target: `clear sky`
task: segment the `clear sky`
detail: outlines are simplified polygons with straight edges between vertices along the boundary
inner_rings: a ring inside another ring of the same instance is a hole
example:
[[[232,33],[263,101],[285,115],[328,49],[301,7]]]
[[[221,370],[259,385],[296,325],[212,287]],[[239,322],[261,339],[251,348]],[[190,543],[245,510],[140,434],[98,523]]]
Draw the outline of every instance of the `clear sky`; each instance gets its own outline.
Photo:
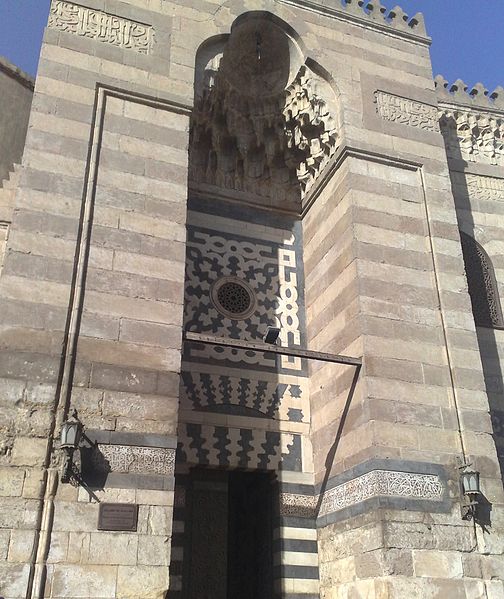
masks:
[[[504,85],[504,0],[382,0],[382,4],[392,9],[398,3],[411,17],[420,10],[425,15],[429,34],[433,39],[432,54],[434,74],[443,74],[450,83],[461,77],[469,86],[481,81],[491,92],[499,85]],[[47,17],[49,0],[0,0],[0,53],[29,73],[35,74],[43,30]]]

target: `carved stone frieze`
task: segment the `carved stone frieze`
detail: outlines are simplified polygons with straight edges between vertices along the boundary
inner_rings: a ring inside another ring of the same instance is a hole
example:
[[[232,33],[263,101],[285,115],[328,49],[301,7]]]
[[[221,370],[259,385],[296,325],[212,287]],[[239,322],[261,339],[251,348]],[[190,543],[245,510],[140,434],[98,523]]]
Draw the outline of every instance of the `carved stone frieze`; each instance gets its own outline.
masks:
[[[160,475],[170,475],[174,473],[175,457],[175,450],[166,448],[141,447],[133,446],[99,444],[97,448],[93,453],[93,463],[95,468],[100,471],[119,473],[155,474]]]
[[[468,174],[466,177],[466,184],[471,198],[483,200],[499,200],[504,201],[504,179]]]
[[[417,500],[441,501],[444,493],[444,487],[438,475],[422,474],[381,470],[375,470],[326,491],[322,501],[319,515],[323,516],[375,497],[390,497]]]
[[[454,159],[460,159],[470,162],[475,162],[492,165],[504,166],[504,117],[494,114],[476,111],[446,109],[441,111],[440,116],[441,131],[443,136],[448,157]]]
[[[150,54],[154,40],[154,31],[152,27],[147,25],[112,15],[101,11],[92,9],[61,0],[53,0],[51,7],[49,19],[49,27],[106,43],[122,48],[130,49],[142,54]]]
[[[286,493],[282,493],[280,496],[280,516],[291,516],[312,518],[317,516],[316,511],[318,500],[318,496]]]
[[[379,91],[375,92],[375,100],[378,114],[385,120],[402,124],[422,129],[428,131],[439,132],[438,111],[436,107],[416,101],[391,94]]]
[[[321,502],[319,495],[307,495],[284,493],[280,494],[280,514],[284,516],[313,517],[327,515],[358,504],[368,499],[379,497],[386,497],[439,502],[443,500],[444,486],[438,475],[423,474],[382,470],[373,470],[363,475],[339,485],[326,491]],[[316,512],[320,502],[320,512]]]

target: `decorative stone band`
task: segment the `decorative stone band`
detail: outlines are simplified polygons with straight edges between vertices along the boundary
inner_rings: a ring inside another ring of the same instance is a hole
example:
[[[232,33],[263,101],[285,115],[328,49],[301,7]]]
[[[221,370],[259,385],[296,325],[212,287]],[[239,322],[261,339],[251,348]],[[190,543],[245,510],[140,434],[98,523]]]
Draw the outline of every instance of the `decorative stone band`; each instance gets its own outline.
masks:
[[[439,132],[439,122],[438,109],[434,106],[380,91],[375,91],[375,100],[378,114],[385,120],[402,124],[422,129],[428,131]]]
[[[49,27],[106,43],[122,48],[133,50],[141,54],[150,54],[154,41],[154,31],[152,27],[147,25],[81,6],[73,3],[60,0],[53,0],[51,7],[49,19]]]
[[[139,447],[123,445],[112,445],[98,444],[97,448],[93,453],[93,465],[98,471],[109,473],[172,475],[174,472],[175,460],[175,449],[166,448],[144,447]]]
[[[319,512],[317,513],[320,497],[285,493],[280,495],[280,515],[285,516],[295,516],[308,517],[325,516],[356,505],[361,503],[368,499],[384,497],[403,499],[442,502],[445,491],[445,487],[439,475],[381,470],[373,470],[369,472],[326,491],[320,504]]]
[[[472,110],[468,110],[464,108],[455,110],[449,108],[441,109],[439,114],[441,130],[445,143],[447,154],[449,158],[492,165],[504,166],[504,115]]]
[[[471,197],[484,200],[499,200],[504,201],[504,179],[500,179],[476,175],[467,175],[467,186]]]

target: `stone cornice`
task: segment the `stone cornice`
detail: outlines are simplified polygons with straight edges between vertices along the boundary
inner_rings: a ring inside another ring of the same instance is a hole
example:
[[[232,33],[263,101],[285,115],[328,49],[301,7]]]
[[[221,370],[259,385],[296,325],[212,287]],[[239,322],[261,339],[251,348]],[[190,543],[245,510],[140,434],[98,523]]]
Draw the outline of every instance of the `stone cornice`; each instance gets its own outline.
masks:
[[[35,82],[33,77],[23,71],[18,67],[11,63],[9,60],[2,56],[0,56],[0,70],[12,78],[15,79],[22,85],[31,91],[33,91]]]

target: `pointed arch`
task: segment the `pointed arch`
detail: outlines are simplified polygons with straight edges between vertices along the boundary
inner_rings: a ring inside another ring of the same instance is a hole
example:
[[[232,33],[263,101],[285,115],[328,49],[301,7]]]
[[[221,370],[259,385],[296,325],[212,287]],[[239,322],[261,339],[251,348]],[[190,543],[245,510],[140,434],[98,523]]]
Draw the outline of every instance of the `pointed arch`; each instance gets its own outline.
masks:
[[[460,230],[463,254],[470,297],[476,326],[495,328],[504,328],[504,324],[498,288],[493,266],[490,258],[481,245],[472,237]]]

